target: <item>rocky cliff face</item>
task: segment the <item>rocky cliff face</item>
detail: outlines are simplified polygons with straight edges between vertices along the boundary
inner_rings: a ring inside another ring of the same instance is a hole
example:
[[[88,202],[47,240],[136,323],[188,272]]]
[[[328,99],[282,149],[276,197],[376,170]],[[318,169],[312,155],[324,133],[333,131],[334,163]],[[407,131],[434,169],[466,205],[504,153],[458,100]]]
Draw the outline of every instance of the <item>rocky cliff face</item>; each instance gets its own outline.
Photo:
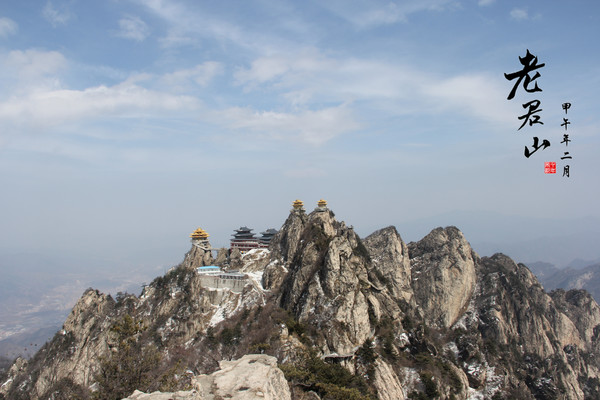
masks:
[[[219,254],[220,265],[234,265],[247,275],[247,284],[241,293],[204,286],[194,268],[214,262],[209,255],[193,247],[180,266],[152,282],[139,297],[129,295],[115,299],[89,289],[79,301],[59,334],[26,365],[11,368],[0,391],[9,398],[44,398],[64,387],[84,393],[102,389],[100,376],[123,351],[125,342],[156,358],[156,368],[146,371],[157,383],[135,388],[147,391],[190,386],[177,368],[189,369],[196,374],[206,374],[216,369],[220,360],[238,358],[248,353],[264,352],[277,358],[289,381],[294,399],[313,398],[402,399],[406,398],[477,399],[587,399],[600,398],[600,306],[584,291],[557,291],[547,294],[528,269],[501,254],[479,258],[457,227],[437,228],[418,242],[405,244],[394,227],[384,228],[363,239],[342,222],[337,221],[331,211],[322,208],[309,214],[299,210],[292,211],[268,249],[241,254]],[[131,337],[123,339],[125,317],[135,322]]]
[[[267,277],[264,282],[267,289],[279,289],[278,301],[283,308],[292,311],[298,320],[303,323],[310,323],[317,330],[326,333],[320,337],[320,344],[323,352],[345,354],[353,352],[358,345],[363,343],[372,333],[369,319],[368,288],[370,284],[367,269],[369,255],[354,231],[343,224],[336,221],[330,211],[312,213],[308,216],[293,213],[281,230],[280,236],[275,238],[276,254],[280,256],[279,262],[268,265],[265,272]],[[272,282],[279,283],[279,288],[275,287]],[[360,253],[359,246],[364,250]]]
[[[475,263],[478,257],[460,231],[454,227],[438,228],[434,230],[420,241],[409,245],[410,262],[413,275],[412,285],[415,292],[415,300],[421,312],[426,323],[430,326],[448,328],[454,324],[465,311],[474,291],[476,282]]]

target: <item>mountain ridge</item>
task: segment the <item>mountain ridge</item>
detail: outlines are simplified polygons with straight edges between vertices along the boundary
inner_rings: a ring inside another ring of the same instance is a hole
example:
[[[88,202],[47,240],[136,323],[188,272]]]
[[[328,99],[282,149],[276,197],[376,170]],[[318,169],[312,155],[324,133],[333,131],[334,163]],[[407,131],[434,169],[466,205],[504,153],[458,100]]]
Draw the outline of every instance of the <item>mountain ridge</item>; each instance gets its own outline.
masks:
[[[23,359],[10,370],[0,392],[9,398],[47,398],[62,379],[71,376],[70,387],[104,393],[98,377],[124,353],[117,339],[128,317],[133,334],[125,340],[138,348],[139,364],[150,354],[160,359],[147,373],[156,378],[140,390],[160,389],[161,378],[175,387],[184,385],[173,371],[178,365],[197,374],[207,374],[218,368],[218,361],[236,359],[254,351],[276,357],[288,379],[293,398],[333,398],[344,393],[363,399],[415,399],[435,397],[443,399],[507,398],[574,399],[596,398],[600,392],[600,363],[596,356],[600,346],[600,308],[587,292],[575,290],[546,293],[528,268],[501,254],[480,258],[457,227],[436,228],[419,241],[405,244],[395,227],[382,228],[362,240],[345,222],[337,221],[332,211],[321,207],[308,214],[301,209],[293,209],[267,250],[255,250],[242,255],[233,253],[215,258],[193,246],[182,263],[148,285],[140,296],[124,295],[116,299],[94,290],[87,290],[70,313],[61,331],[25,365]],[[227,270],[234,267],[244,274],[247,283],[241,292],[205,286],[195,268],[213,264]]]

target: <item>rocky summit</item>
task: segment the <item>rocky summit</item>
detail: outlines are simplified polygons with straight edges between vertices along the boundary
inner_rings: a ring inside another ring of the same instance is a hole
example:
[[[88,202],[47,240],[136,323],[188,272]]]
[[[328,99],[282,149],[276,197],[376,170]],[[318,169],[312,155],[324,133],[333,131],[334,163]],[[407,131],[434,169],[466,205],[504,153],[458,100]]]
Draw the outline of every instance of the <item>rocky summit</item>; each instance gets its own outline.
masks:
[[[436,228],[419,241],[405,244],[395,227],[384,228],[362,239],[348,225],[335,219],[333,212],[322,204],[309,214],[296,205],[267,248],[243,252],[220,251],[215,260],[210,250],[193,246],[182,262],[144,288],[140,296],[122,294],[114,298],[89,288],[75,306],[59,332],[29,361],[18,359],[1,377],[0,398],[11,399],[298,399],[579,399],[600,399],[600,307],[587,292],[578,290],[546,292],[528,268],[501,254],[480,258],[457,227]]]

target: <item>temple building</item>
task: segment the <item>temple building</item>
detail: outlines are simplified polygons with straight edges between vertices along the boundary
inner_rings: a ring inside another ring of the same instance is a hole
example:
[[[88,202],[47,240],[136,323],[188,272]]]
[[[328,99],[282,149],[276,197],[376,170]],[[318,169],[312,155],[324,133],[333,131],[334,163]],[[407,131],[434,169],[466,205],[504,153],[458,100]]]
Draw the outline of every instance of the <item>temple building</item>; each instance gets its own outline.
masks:
[[[271,228],[261,233],[262,237],[257,238],[250,228],[244,226],[235,230],[236,234],[232,234],[233,238],[230,243],[230,249],[232,250],[236,248],[243,254],[250,250],[258,248],[268,248],[270,241],[277,232],[277,230]]]
[[[327,205],[327,201],[320,199],[317,203],[317,209],[316,207],[315,211],[323,212],[328,210]]]
[[[206,250],[210,250],[211,248],[210,244],[208,240],[209,235],[206,231],[201,228],[199,228],[190,234],[191,241],[193,245],[202,249]]]
[[[304,212],[305,211],[304,206],[302,201],[297,199],[297,200],[294,201],[292,205],[293,206],[293,210],[292,211],[300,212]]]
[[[197,272],[200,276],[201,284],[207,288],[216,289],[228,288],[234,292],[242,292],[244,287],[248,281],[247,276],[237,271],[223,271],[220,267],[211,265],[212,266],[202,266],[197,268]]]
[[[259,239],[259,243],[260,247],[262,247],[267,248],[274,235],[277,233],[277,230],[270,228],[272,229],[268,229],[260,234],[262,235]]]
[[[232,250],[236,248],[243,254],[247,251],[257,248],[259,248],[259,241],[254,235],[251,231],[253,230],[245,226],[235,230],[236,234],[232,234],[233,238],[230,243],[230,249]]]

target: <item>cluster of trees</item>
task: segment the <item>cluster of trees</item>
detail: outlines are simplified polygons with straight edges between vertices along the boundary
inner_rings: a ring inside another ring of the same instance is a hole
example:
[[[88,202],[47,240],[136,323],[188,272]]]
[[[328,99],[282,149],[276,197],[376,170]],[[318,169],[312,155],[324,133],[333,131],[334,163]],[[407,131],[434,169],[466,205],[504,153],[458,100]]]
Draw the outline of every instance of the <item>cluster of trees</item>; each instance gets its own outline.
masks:
[[[178,388],[179,384],[176,378],[180,369],[177,365],[169,367],[163,366],[161,354],[154,344],[148,343],[143,339],[146,328],[141,321],[134,320],[130,315],[126,314],[123,318],[112,326],[111,330],[115,335],[115,344],[109,356],[102,359],[100,369],[95,378],[98,384],[98,391],[94,393],[93,398],[100,400],[120,399],[128,396],[136,390],[151,392],[157,390],[170,391]]]

